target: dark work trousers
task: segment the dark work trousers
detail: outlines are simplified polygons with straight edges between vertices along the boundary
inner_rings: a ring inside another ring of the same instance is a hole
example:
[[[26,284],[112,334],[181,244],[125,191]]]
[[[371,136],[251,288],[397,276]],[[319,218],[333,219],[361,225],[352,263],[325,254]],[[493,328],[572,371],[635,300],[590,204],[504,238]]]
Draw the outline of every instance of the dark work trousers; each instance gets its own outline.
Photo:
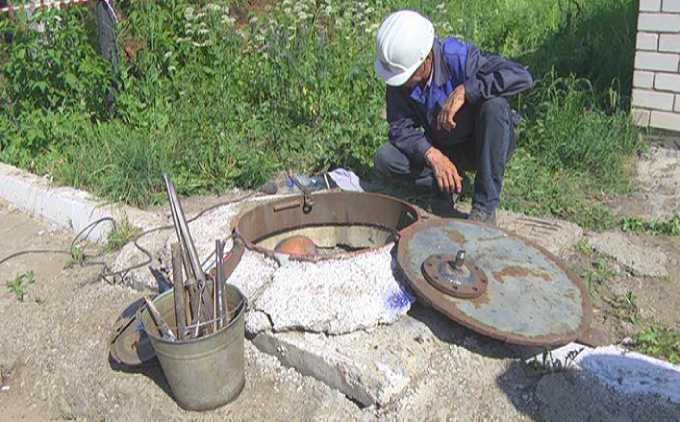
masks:
[[[503,98],[494,98],[473,106],[465,105],[458,113],[455,119],[457,127],[443,135],[441,130],[433,135],[437,140],[432,144],[447,155],[459,170],[476,171],[474,188],[473,207],[489,213],[498,207],[504,178],[504,171],[515,147],[515,118],[508,102]],[[418,187],[435,192],[439,191],[432,169],[426,165],[416,165],[409,160],[407,156],[390,143],[385,143],[377,152],[374,159],[376,173],[387,181],[405,181],[413,183]]]

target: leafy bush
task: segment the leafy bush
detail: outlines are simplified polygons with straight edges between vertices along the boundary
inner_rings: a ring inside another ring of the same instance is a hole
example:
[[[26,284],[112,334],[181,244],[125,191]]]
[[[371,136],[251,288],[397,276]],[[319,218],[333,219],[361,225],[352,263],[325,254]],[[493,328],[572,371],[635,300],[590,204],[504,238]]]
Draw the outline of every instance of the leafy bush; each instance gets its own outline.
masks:
[[[247,13],[248,2],[239,1],[196,2],[176,0],[160,2],[118,1],[123,17],[119,29],[119,45],[140,45],[127,59],[122,51],[116,73],[99,56],[93,38],[91,12],[82,6],[39,14],[35,19],[47,25],[45,35],[27,29],[27,23],[0,19],[0,29],[15,32],[15,43],[2,45],[0,63],[5,63],[0,81],[0,131],[0,160],[52,175],[57,181],[89,189],[103,196],[143,206],[162,199],[161,171],[172,173],[179,193],[219,192],[233,186],[253,187],[285,168],[311,173],[337,166],[348,166],[366,176],[371,169],[373,152],[386,140],[387,124],[383,117],[385,89],[373,72],[375,30],[389,12],[400,7],[417,8],[431,17],[440,36],[454,35],[527,64],[538,82],[535,89],[514,102],[525,117],[518,150],[509,169],[504,206],[532,213],[565,216],[592,227],[610,224],[610,215],[595,203],[597,192],[625,189],[625,157],[637,148],[637,136],[627,114],[635,35],[636,1],[616,0],[559,2],[527,0],[427,2],[308,0],[265,3],[264,9]],[[120,88],[113,115],[109,115],[105,100],[114,79]]]

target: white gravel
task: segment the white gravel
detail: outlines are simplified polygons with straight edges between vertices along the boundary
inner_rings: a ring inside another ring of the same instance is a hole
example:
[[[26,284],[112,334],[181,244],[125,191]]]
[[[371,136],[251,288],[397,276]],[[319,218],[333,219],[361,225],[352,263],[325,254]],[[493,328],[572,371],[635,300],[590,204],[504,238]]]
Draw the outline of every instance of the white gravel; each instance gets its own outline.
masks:
[[[397,281],[393,272],[391,251],[393,244],[376,251],[359,255],[350,259],[329,260],[316,263],[291,261],[274,272],[272,282],[254,304],[254,308],[266,313],[271,318],[275,331],[299,330],[332,334],[340,334],[368,328],[381,324],[393,323],[408,311],[414,299],[403,283]]]

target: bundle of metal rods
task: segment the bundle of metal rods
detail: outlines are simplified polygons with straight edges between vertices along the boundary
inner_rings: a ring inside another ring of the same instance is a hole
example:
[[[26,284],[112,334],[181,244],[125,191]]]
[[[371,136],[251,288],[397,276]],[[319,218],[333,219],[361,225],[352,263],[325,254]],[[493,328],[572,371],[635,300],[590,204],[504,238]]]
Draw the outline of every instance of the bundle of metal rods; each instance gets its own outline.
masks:
[[[213,333],[229,322],[230,318],[225,290],[225,276],[223,263],[224,255],[224,241],[216,240],[215,251],[215,272],[214,277],[204,273],[195,248],[181,204],[177,196],[174,186],[167,175],[163,175],[166,187],[178,243],[174,243],[171,248],[172,264],[172,274],[174,289],[174,306],[177,333],[175,334],[153,304],[147,300],[147,306],[163,338],[173,341],[189,339]]]

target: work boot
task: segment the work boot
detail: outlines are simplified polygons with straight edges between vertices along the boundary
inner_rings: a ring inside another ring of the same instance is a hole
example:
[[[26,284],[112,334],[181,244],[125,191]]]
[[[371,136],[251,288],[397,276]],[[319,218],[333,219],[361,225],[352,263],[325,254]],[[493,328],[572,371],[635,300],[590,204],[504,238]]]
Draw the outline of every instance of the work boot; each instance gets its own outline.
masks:
[[[430,204],[431,212],[436,215],[443,218],[465,218],[465,214],[457,210],[455,206],[462,195],[457,193],[450,193],[438,191],[433,193],[430,200]]]
[[[468,219],[470,221],[484,224],[496,227],[496,214],[495,210],[488,212],[483,210],[479,208],[474,207],[469,214]]]

